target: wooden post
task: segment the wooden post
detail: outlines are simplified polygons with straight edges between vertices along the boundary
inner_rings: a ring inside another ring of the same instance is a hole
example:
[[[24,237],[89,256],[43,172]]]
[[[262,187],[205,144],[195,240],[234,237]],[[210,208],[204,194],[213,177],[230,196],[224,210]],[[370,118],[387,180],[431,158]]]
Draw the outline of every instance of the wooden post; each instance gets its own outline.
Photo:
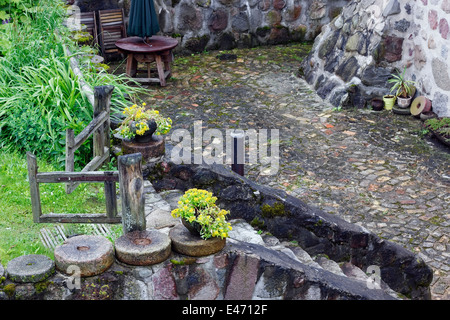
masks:
[[[65,171],[68,172],[73,172],[74,170],[74,158],[75,148],[74,150],[75,140],[74,133],[73,129],[67,129],[66,132],[66,140]],[[66,183],[65,186],[65,190],[67,194],[70,194],[73,190],[74,187],[72,183]]]
[[[231,136],[233,139],[233,151],[232,170],[238,174],[244,177],[245,150],[244,142],[245,136],[245,134],[243,130],[234,130],[231,132]]]
[[[107,119],[100,128],[93,132],[93,154],[94,158],[98,156],[101,157],[105,154],[105,147],[107,147],[109,153],[110,141],[110,120],[109,116],[110,112],[111,96],[115,86],[109,85],[105,86],[98,86],[94,88],[94,94],[93,117],[94,119],[99,116],[102,111],[105,111],[108,115]],[[109,162],[109,154],[108,156],[105,162]]]
[[[39,223],[39,219],[41,215],[42,211],[41,207],[40,198],[39,188],[37,180],[37,171],[38,169],[36,156],[29,152],[27,152],[27,161],[28,173],[30,189],[30,195],[32,207],[33,221],[35,223]]]
[[[133,154],[118,156],[119,185],[122,203],[122,222],[124,234],[133,231],[143,231],[146,229],[145,210],[144,184],[141,166],[142,155],[138,152]]]

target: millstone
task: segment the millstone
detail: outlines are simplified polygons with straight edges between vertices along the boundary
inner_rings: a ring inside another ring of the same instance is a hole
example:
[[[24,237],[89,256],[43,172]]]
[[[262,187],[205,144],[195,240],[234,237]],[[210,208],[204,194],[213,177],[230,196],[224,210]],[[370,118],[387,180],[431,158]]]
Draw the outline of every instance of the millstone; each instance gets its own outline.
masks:
[[[170,230],[169,235],[172,241],[172,250],[185,255],[197,257],[210,255],[222,250],[226,243],[226,238],[223,239],[216,237],[205,240],[198,236],[192,234],[181,224],[179,224]]]
[[[12,281],[24,283],[29,282],[38,282],[44,280],[55,272],[55,265],[54,261],[47,257],[43,255],[31,254],[33,255],[26,255],[18,257],[10,261],[7,266],[6,271],[9,277]]]
[[[116,258],[120,261],[130,265],[150,265],[162,262],[168,258],[171,253],[171,239],[165,234],[156,230],[146,230],[142,231],[135,231],[124,234],[115,241]]]
[[[63,273],[72,274],[74,269],[70,266],[77,266],[80,270],[80,276],[84,277],[96,275],[102,273],[110,267],[114,261],[114,249],[112,243],[107,239],[101,236],[91,235],[80,235],[68,239],[61,245],[56,247],[54,252],[56,268]]]

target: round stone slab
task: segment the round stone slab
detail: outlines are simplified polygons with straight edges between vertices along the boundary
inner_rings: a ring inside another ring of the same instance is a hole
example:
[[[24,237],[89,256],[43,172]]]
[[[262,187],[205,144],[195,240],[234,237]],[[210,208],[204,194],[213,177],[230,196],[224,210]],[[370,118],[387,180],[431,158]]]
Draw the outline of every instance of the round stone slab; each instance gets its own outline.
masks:
[[[6,271],[9,277],[12,281],[17,282],[25,283],[30,282],[35,283],[44,280],[55,272],[55,265],[54,261],[47,257],[43,255],[31,254],[33,255],[26,255],[18,257],[10,261],[7,266]]]
[[[56,247],[54,252],[56,268],[60,271],[67,274],[72,274],[77,270],[72,267],[75,266],[79,268],[81,277],[93,276],[102,273],[110,267],[114,261],[114,249],[112,243],[107,239],[101,236],[91,235],[80,235],[68,239],[61,245]]]
[[[156,135],[152,135],[153,140],[146,143],[137,143],[132,141],[126,140],[122,140],[122,150],[124,154],[141,153],[142,155],[142,159],[146,161],[149,159],[157,158],[165,154],[165,141],[164,137]]]
[[[135,231],[127,233],[116,239],[115,244],[115,250],[117,259],[120,261],[130,265],[137,265],[139,266],[157,264],[167,259],[171,253],[171,239],[165,234],[156,230],[145,230],[143,231]]]
[[[205,240],[197,236],[191,234],[182,224],[179,224],[170,230],[169,235],[172,241],[172,250],[185,255],[197,257],[201,256],[205,256],[213,254],[223,249],[226,243],[226,238],[222,239],[216,237]]]

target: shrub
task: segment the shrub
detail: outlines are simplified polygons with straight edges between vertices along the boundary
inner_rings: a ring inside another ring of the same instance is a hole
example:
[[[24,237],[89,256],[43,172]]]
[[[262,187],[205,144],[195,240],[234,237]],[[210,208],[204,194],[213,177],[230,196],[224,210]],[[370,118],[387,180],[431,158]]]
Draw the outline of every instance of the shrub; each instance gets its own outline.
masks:
[[[53,162],[58,168],[64,168],[65,150],[65,129],[72,128],[76,136],[92,119],[92,106],[81,90],[80,80],[71,69],[69,59],[65,54],[64,46],[68,46],[74,56],[83,56],[82,48],[70,39],[70,32],[62,24],[66,10],[60,0],[40,0],[32,2],[36,7],[10,13],[10,22],[0,26],[0,67],[1,71],[0,76],[0,147],[20,151],[31,151],[37,156]],[[143,91],[138,87],[132,87],[127,84],[128,79],[124,76],[115,76],[104,71],[99,72],[87,65],[80,67],[83,73],[84,81],[91,87],[103,85],[111,85],[115,87],[112,98],[111,107],[113,111],[119,112],[125,107],[127,102],[124,97],[125,92],[131,96]],[[91,158],[91,140],[87,140],[76,154],[76,170],[82,168]]]

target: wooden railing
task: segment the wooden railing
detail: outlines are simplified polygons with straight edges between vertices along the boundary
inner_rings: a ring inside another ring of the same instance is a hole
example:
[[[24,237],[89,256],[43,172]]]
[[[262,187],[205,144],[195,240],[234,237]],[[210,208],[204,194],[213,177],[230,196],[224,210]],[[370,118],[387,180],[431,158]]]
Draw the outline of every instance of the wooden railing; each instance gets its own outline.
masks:
[[[129,232],[139,230],[141,231],[146,229],[144,183],[141,165],[142,156],[140,153],[118,156],[118,171],[72,172],[66,172],[62,171],[54,172],[38,172],[37,158],[32,153],[28,152],[27,157],[28,172],[33,219],[34,223],[118,223],[122,222],[123,226],[124,232]],[[65,183],[69,181],[76,182],[76,183],[85,182],[91,183],[96,182],[103,182],[104,186],[106,209],[106,214],[102,213],[95,214],[85,213],[53,213],[43,214],[42,210],[40,197],[39,184],[44,183]],[[119,187],[122,205],[121,210],[121,214],[118,214],[116,193],[116,182],[119,182]]]
[[[118,172],[110,171],[102,172],[98,171],[88,172],[65,172],[63,171],[38,173],[37,159],[32,153],[28,152],[27,157],[28,174],[29,180],[33,219],[34,223],[118,223],[121,221],[117,211],[116,186],[116,182],[119,182],[119,176]],[[39,183],[64,183],[72,182],[78,183],[85,182],[103,182],[105,195],[106,209],[106,214],[60,214],[56,213],[42,214],[42,210],[40,198]]]
[[[110,153],[110,111],[111,97],[114,86],[101,86],[94,88],[93,119],[75,138],[73,129],[66,129],[66,164],[65,166],[66,172],[73,172],[75,166],[74,162],[75,156],[75,151],[93,134],[93,158],[80,172],[87,172],[96,170],[101,167],[102,164],[109,161]],[[66,183],[66,193],[69,194],[77,187],[80,182],[74,182],[73,180]]]

